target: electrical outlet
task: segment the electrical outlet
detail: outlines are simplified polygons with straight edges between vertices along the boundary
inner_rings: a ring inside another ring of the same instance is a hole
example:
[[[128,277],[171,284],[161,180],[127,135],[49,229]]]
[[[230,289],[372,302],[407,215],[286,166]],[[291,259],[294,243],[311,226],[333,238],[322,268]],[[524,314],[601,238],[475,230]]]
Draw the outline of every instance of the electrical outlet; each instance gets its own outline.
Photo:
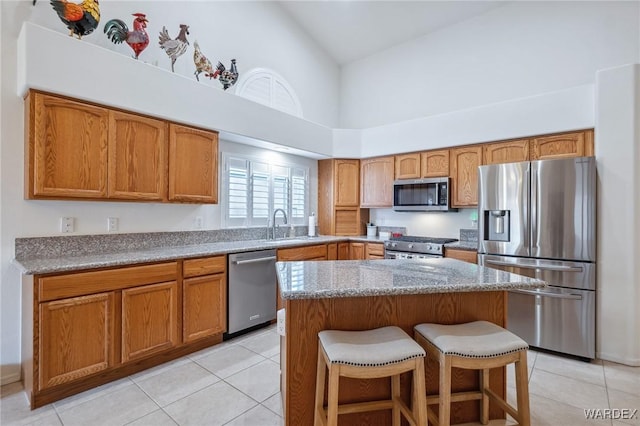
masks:
[[[108,229],[107,227],[108,232],[114,232],[118,231],[119,219],[116,217],[108,217]]]
[[[70,233],[74,232],[74,217],[61,217],[60,222],[60,232],[65,233]]]
[[[197,216],[194,220],[194,229],[202,229],[203,227],[203,217],[201,216]]]

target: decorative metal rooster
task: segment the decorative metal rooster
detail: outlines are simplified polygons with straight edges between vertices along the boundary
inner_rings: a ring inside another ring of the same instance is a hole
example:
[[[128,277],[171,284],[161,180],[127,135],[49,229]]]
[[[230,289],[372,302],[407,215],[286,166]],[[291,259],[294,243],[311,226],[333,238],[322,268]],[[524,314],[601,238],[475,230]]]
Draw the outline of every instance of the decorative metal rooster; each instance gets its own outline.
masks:
[[[219,82],[223,85],[223,89],[226,90],[230,87],[235,84],[238,78],[239,74],[237,70],[236,63],[236,59],[232,59],[230,69],[226,70],[225,66],[219,61],[213,76],[213,78],[219,77]]]
[[[124,41],[132,48],[135,54],[135,59],[138,59],[139,55],[149,44],[149,37],[145,29],[148,21],[145,14],[141,13],[134,13],[135,18],[133,22],[133,29],[131,32],[125,23],[119,19],[113,19],[108,21],[104,27],[104,32],[111,41],[116,44],[120,44]]]
[[[78,4],[65,0],[50,0],[51,5],[58,15],[60,19],[67,27],[70,31],[70,36],[76,35],[80,39],[84,36],[92,33],[98,25],[100,19],[99,0],[85,0]],[[35,5],[35,0],[33,4]]]
[[[196,69],[194,74],[199,82],[199,74],[205,71],[205,77],[214,78],[214,73],[212,65],[209,59],[202,53],[200,49],[197,40],[194,43],[194,54],[193,58]]]
[[[174,73],[174,65],[177,58],[185,53],[189,44],[186,35],[189,35],[189,26],[181,23],[179,35],[175,39],[171,39],[164,25],[161,34],[160,32],[159,41],[160,48],[164,50],[171,60],[171,68]]]

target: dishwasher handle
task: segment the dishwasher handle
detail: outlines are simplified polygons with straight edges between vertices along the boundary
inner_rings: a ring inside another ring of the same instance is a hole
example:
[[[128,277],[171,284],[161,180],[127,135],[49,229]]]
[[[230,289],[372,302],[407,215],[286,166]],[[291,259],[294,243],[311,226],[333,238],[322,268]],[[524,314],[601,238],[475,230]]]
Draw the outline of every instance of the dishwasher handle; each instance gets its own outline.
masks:
[[[512,292],[536,296],[554,298],[560,299],[581,300],[583,295],[578,294],[556,293],[545,292],[532,290],[525,290],[518,289],[514,290],[509,290]]]
[[[266,262],[274,260],[276,260],[276,256],[269,256],[265,257],[262,257],[253,259],[239,260],[233,261],[233,264],[240,265],[257,263]]]
[[[506,262],[491,260],[486,260],[485,262],[492,265],[513,267],[527,269],[532,269],[553,271],[564,272],[582,272],[582,268],[580,267],[559,266],[553,265],[533,265],[516,263],[510,262]]]

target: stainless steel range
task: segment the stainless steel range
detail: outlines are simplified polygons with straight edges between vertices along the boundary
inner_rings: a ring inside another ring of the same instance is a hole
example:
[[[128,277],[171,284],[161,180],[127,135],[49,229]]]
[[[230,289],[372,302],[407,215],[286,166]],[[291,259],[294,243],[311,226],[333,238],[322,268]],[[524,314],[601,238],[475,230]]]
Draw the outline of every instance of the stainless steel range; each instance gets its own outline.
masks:
[[[418,259],[439,257],[443,257],[444,249],[444,244],[456,241],[458,239],[446,238],[438,238],[411,236],[401,236],[399,237],[393,237],[384,243],[386,259]]]

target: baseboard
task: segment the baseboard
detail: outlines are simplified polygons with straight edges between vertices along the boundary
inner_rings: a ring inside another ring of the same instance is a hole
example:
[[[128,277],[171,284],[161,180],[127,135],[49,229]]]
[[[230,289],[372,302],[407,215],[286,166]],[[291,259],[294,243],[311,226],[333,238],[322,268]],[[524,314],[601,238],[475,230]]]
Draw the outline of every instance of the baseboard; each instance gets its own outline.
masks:
[[[596,355],[598,359],[609,361],[634,367],[640,367],[640,358],[623,358],[614,354],[604,353],[599,351]]]
[[[0,386],[3,386],[12,383],[20,381],[21,377],[20,370],[13,372],[8,372],[6,375],[3,371],[3,373],[0,377]]]

